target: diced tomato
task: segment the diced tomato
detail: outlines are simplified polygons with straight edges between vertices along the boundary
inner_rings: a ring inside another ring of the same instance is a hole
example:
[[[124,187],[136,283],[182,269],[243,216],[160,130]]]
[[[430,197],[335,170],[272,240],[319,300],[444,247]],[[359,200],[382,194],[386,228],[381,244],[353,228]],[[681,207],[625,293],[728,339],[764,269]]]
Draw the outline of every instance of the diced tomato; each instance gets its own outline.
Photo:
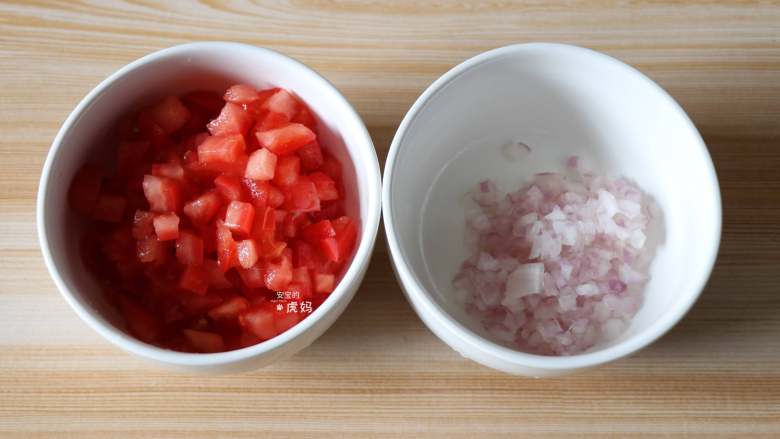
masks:
[[[275,210],[269,207],[265,207],[258,210],[257,209],[251,235],[259,242],[273,241],[275,238],[276,223],[275,218]]]
[[[153,223],[154,215],[152,212],[137,210],[134,215],[132,233],[133,238],[137,240],[142,240],[149,237],[154,237],[154,228]]]
[[[314,172],[309,175],[309,177],[317,189],[318,196],[321,201],[330,201],[339,199],[339,194],[334,180],[326,174],[321,172]]]
[[[311,244],[301,240],[295,240],[292,246],[295,266],[300,267],[304,266],[315,271],[321,265],[315,249]]]
[[[350,218],[346,216],[342,216],[332,222],[335,230],[336,230],[336,239],[338,243],[339,254],[345,258],[351,254],[357,238],[357,228],[354,221]]]
[[[244,136],[238,134],[231,134],[227,135],[214,135],[205,139],[202,143],[199,144],[197,150],[199,162],[203,164],[229,164],[239,160],[244,156],[245,146]]]
[[[280,128],[288,124],[290,120],[285,114],[265,111],[261,117],[255,125],[253,129],[254,133],[262,132]]]
[[[129,176],[142,165],[146,154],[150,146],[149,142],[141,140],[142,141],[124,141],[120,142],[117,151],[117,171],[120,176]]]
[[[184,95],[183,100],[188,106],[196,106],[208,112],[208,114],[216,114],[220,111],[224,104],[224,102],[219,94],[211,91],[194,91]]]
[[[283,156],[278,159],[274,179],[274,184],[282,188],[285,188],[293,185],[297,181],[300,174],[300,167],[301,161],[299,157],[295,156]]]
[[[268,149],[272,152],[278,155],[290,154],[315,140],[317,136],[309,128],[301,124],[292,123],[285,126],[267,131],[257,132],[256,137],[260,146]]]
[[[221,175],[214,180],[214,184],[217,189],[226,199],[235,201],[244,199],[244,193],[241,180],[239,178],[225,175]]]
[[[239,264],[244,268],[249,268],[256,264],[258,260],[258,250],[255,241],[251,239],[247,239],[236,243]]]
[[[148,237],[141,240],[137,241],[136,248],[136,253],[139,261],[146,263],[154,263],[159,264],[164,263],[167,259],[167,248],[164,243],[159,241],[156,237]]]
[[[206,272],[201,266],[193,265],[188,265],[184,272],[180,277],[178,286],[182,289],[200,295],[206,294],[209,284],[209,280]]]
[[[268,197],[268,202],[269,206],[275,208],[279,208],[285,201],[285,196],[283,192],[279,189],[271,185]]]
[[[126,204],[126,199],[123,197],[105,194],[101,194],[98,198],[92,213],[93,218],[104,221],[116,223],[121,221],[123,216]]]
[[[312,283],[310,273],[308,267],[298,267],[293,270],[292,280],[286,289],[297,293],[298,297],[303,298],[308,298],[312,296]]]
[[[336,236],[336,233],[330,220],[323,220],[307,226],[302,229],[301,236],[310,243],[315,244],[321,240],[327,238],[332,238]]]
[[[241,106],[229,101],[222,109],[219,115],[207,125],[208,130],[213,136],[234,135],[241,135],[245,134],[252,124],[252,118]]]
[[[229,320],[237,318],[239,314],[249,307],[249,302],[244,297],[238,296],[232,296],[216,307],[211,309],[208,313],[209,317],[215,320]]]
[[[178,183],[174,180],[165,177],[161,177],[145,174],[143,181],[143,191],[152,211],[157,212],[174,212],[179,210],[182,198],[181,189]]]
[[[289,121],[295,116],[298,111],[298,101],[293,95],[286,90],[282,89],[278,89],[263,103],[263,109],[269,112],[283,114]]]
[[[177,96],[168,96],[149,110],[152,118],[157,125],[161,127],[167,135],[176,131],[180,128],[185,125],[190,116],[190,112]]]
[[[285,208],[290,211],[299,212],[312,212],[320,209],[320,200],[319,200],[316,187],[309,178],[300,177],[297,182],[287,189],[285,196]]]
[[[90,215],[95,207],[101,189],[102,173],[98,167],[93,165],[87,164],[82,167],[76,174],[71,184],[68,195],[70,205],[78,212],[85,215]]]
[[[204,260],[204,249],[203,240],[196,235],[188,231],[180,231],[176,244],[176,255],[177,259],[181,264],[188,265],[201,265]]]
[[[314,278],[314,288],[315,292],[325,294],[331,293],[335,287],[335,276],[332,274],[327,274],[317,273]]]
[[[283,223],[283,235],[288,238],[294,238],[298,236],[299,230],[311,223],[311,222],[307,214],[300,212],[290,212],[285,214],[285,217]]]
[[[292,268],[291,255],[285,254],[278,260],[272,263],[268,263],[264,271],[265,286],[272,291],[282,291],[285,289],[292,279]]]
[[[270,180],[274,178],[274,174],[277,163],[277,156],[265,148],[261,148],[250,155],[245,172],[244,177],[256,180]]]
[[[250,288],[264,288],[265,284],[264,271],[260,264],[256,264],[248,268],[239,268],[237,271],[240,277],[243,284]]]
[[[174,213],[164,213],[156,216],[153,220],[154,227],[156,236],[159,241],[176,240],[179,236],[179,217]]]
[[[266,340],[272,338],[278,334],[274,322],[274,314],[269,306],[261,305],[252,307],[239,314],[239,321],[242,327],[262,340]]]
[[[320,168],[321,171],[332,178],[333,180],[338,181],[341,179],[342,172],[341,171],[341,166],[335,158],[331,156],[326,156],[323,158],[323,162]]]
[[[166,98],[141,111],[123,118],[114,142],[116,165],[107,164],[105,171],[88,164],[73,179],[67,198],[75,211],[102,222],[88,225],[81,249],[85,267],[96,274],[110,300],[118,299],[130,331],[138,338],[164,348],[188,352],[216,352],[244,347],[270,338],[294,326],[311,311],[299,309],[300,302],[271,300],[279,291],[297,300],[306,299],[315,310],[337,285],[337,276],[356,245],[358,223],[344,215],[340,162],[319,145],[315,131],[317,120],[303,101],[283,89],[256,90],[246,85],[236,85],[223,94],[201,91]]]
[[[316,128],[316,120],[309,108],[304,104],[300,102],[300,108],[296,115],[292,118],[292,122],[299,123],[308,127],[313,130]]]
[[[167,145],[170,141],[166,132],[157,122],[155,116],[148,110],[139,113],[138,120],[138,128],[141,139],[148,141],[154,148],[159,148]]]
[[[183,333],[189,342],[196,351],[206,353],[210,353],[221,352],[225,350],[225,344],[221,335],[211,332],[188,329],[183,329]]]
[[[227,211],[225,216],[224,225],[229,229],[244,236],[248,236],[251,232],[255,214],[255,210],[252,204],[239,201],[231,201],[227,207]]]
[[[280,334],[288,330],[297,324],[300,320],[299,314],[296,312],[284,312],[280,317],[277,313],[277,317],[275,319],[274,324],[276,331]]]
[[[207,277],[210,288],[223,289],[230,288],[234,285],[225,277],[225,275],[220,268],[218,262],[211,259],[205,259],[202,265]]]
[[[220,221],[217,225],[217,249],[218,261],[220,269],[223,273],[238,264],[236,244],[229,229]]]
[[[185,204],[183,211],[193,222],[203,224],[209,222],[217,212],[222,204],[222,200],[216,191],[212,190]]]
[[[247,104],[259,99],[260,97],[257,91],[251,86],[244,84],[236,84],[227,89],[223,97],[226,102],[230,102],[238,104]]]
[[[300,148],[296,153],[301,159],[301,166],[306,171],[313,171],[318,169],[323,165],[324,161],[320,145],[316,140]]]
[[[157,176],[170,178],[176,180],[184,180],[184,169],[180,164],[176,163],[156,163],[152,165],[152,175]]]
[[[338,241],[334,238],[323,238],[318,241],[319,248],[323,255],[329,260],[333,262],[340,262],[341,258]]]
[[[131,334],[144,342],[149,343],[155,342],[162,332],[162,326],[160,321],[148,310],[134,300],[123,294],[119,296],[119,304],[126,323]]]

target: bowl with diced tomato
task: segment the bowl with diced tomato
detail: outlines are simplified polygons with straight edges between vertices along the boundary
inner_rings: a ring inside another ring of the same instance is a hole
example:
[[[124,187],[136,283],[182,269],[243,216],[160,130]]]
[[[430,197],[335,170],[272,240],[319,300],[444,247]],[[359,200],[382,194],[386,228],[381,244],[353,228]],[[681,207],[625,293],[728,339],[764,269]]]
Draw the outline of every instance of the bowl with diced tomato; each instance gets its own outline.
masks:
[[[355,294],[367,268],[378,227],[380,210],[380,174],[375,150],[363,122],[345,98],[328,81],[303,64],[274,51],[236,43],[207,42],[182,45],[152,53],[120,69],[92,90],[70,114],[53,142],[42,172],[37,205],[38,232],[46,265],[64,298],[87,324],[122,349],[162,364],[191,370],[220,372],[258,368],[290,355],[309,345],[335,321]]]

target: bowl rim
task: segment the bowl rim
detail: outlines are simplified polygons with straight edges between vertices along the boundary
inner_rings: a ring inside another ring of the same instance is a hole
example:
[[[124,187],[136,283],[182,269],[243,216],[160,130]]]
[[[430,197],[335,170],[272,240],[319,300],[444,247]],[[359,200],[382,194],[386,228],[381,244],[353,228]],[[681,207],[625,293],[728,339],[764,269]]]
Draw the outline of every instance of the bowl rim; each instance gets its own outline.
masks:
[[[346,295],[347,303],[355,296],[349,293],[350,286],[361,279],[364,268],[368,264],[378,231],[381,215],[381,174],[375,147],[364,122],[352,105],[330,81],[303,62],[271,49],[242,43],[222,41],[203,41],[176,45],[152,52],[125,65],[104,79],[85,96],[70,113],[60,128],[51,145],[42,169],[36,201],[36,225],[39,242],[45,264],[60,294],[81,319],[107,340],[125,350],[141,357],[176,366],[208,367],[235,363],[274,351],[305,333],[332,311],[336,310]],[[367,172],[367,214],[361,225],[362,230],[358,247],[347,270],[331,295],[308,317],[287,331],[273,338],[251,346],[235,350],[217,353],[187,353],[160,348],[141,341],[119,329],[99,315],[93,308],[70,290],[65,283],[52,257],[45,223],[48,186],[54,163],[61,151],[62,144],[72,127],[95,100],[115,83],[145,65],[196,52],[217,51],[247,51],[303,71],[311,80],[341,103],[346,111],[345,117],[352,120],[360,130],[354,143],[360,148],[371,148],[366,153],[367,160],[356,165],[362,166]]]
[[[417,314],[431,330],[453,349],[486,366],[500,368],[487,363],[487,359],[499,361],[506,365],[561,372],[600,365],[634,353],[652,343],[671,329],[691,308],[706,285],[715,263],[720,243],[722,223],[722,207],[719,185],[714,165],[705,143],[692,121],[679,104],[659,85],[634,67],[603,53],[579,46],[557,43],[536,42],[504,46],[480,53],[456,65],[433,82],[417,99],[405,115],[392,141],[385,164],[382,190],[384,227],[393,264],[405,295]],[[646,329],[616,344],[597,351],[567,356],[546,356],[526,353],[500,345],[471,331],[447,313],[431,296],[409,264],[398,240],[394,218],[392,192],[396,161],[406,137],[407,130],[427,103],[441,90],[463,73],[482,64],[501,57],[519,55],[538,50],[557,52],[562,55],[586,55],[612,64],[637,78],[653,89],[667,102],[669,109],[677,114],[694,136],[704,158],[713,202],[718,214],[714,221],[714,232],[710,239],[713,245],[702,270],[695,279],[695,287],[686,293],[684,300],[679,300]],[[483,356],[477,359],[460,348],[465,347]]]

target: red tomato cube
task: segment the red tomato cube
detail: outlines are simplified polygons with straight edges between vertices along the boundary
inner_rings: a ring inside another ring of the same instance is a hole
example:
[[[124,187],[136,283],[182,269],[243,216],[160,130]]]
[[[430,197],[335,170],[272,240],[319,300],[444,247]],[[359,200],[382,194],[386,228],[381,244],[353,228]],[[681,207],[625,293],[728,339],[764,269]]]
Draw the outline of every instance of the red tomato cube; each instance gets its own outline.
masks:
[[[186,124],[190,116],[190,112],[184,104],[175,96],[168,96],[149,110],[152,120],[167,134],[173,133]]]
[[[222,109],[224,102],[222,98],[219,94],[212,91],[193,91],[183,96],[183,100],[189,107],[197,107],[203,110],[208,114],[216,115]]]
[[[83,166],[76,174],[71,184],[68,195],[69,199],[69,204],[78,212],[86,215],[90,215],[96,204],[101,189],[102,173],[98,167],[90,164]]]
[[[247,104],[258,100],[260,97],[257,91],[251,86],[244,84],[236,84],[227,89],[223,97],[226,102],[230,102],[238,104]]]
[[[241,106],[229,101],[222,109],[219,115],[207,125],[208,130],[213,136],[232,135],[241,135],[245,134],[252,124],[252,118]]]
[[[282,89],[277,89],[264,103],[262,107],[265,110],[271,113],[276,113],[284,115],[289,121],[295,116],[298,111],[298,101],[289,91]]]
[[[204,353],[212,353],[225,351],[225,344],[221,335],[211,332],[188,329],[184,329],[183,332],[188,341],[196,351]]]
[[[136,254],[139,261],[145,263],[154,263],[159,264],[164,263],[167,258],[167,254],[166,253],[167,249],[163,242],[161,242],[155,237],[148,237],[141,240],[137,241],[136,248]]]
[[[258,259],[258,250],[255,241],[251,239],[247,239],[236,243],[236,246],[239,263],[244,269],[249,268],[253,266],[257,263]]]
[[[250,155],[244,175],[247,178],[258,180],[270,180],[274,178],[274,174],[277,163],[277,156],[265,148],[261,148]]]
[[[277,314],[275,319],[274,324],[276,331],[280,334],[288,330],[294,326],[300,321],[300,317],[297,312],[285,312],[281,315]],[[286,305],[284,310],[286,311]]]
[[[178,285],[181,289],[200,295],[205,295],[208,289],[209,283],[208,277],[205,271],[201,266],[193,265],[188,265],[184,272],[180,277]]]
[[[293,185],[298,179],[300,175],[300,159],[296,156],[283,156],[278,159],[275,172],[274,180],[274,184],[281,188],[285,188]]]
[[[207,277],[208,281],[210,287],[218,289],[224,289],[233,287],[233,285],[225,276],[220,267],[218,262],[210,259],[205,259],[202,265]]]
[[[222,204],[222,200],[216,191],[211,190],[189,202],[184,205],[183,212],[195,223],[204,224],[210,221],[217,212]]]
[[[134,215],[132,233],[133,238],[136,240],[142,240],[150,237],[154,237],[155,232],[154,231],[153,220],[155,215],[152,212],[137,210]]]
[[[124,197],[109,195],[105,194],[101,194],[98,198],[91,216],[98,220],[116,223],[121,221],[122,219],[127,201]]]
[[[266,304],[253,307],[243,312],[239,316],[239,321],[242,327],[262,340],[267,340],[274,337],[278,334],[274,324],[274,312]]]
[[[336,239],[338,243],[339,253],[344,258],[351,254],[357,238],[357,227],[352,219],[346,216],[342,216],[332,222],[335,230],[336,230]]]
[[[297,182],[287,189],[285,196],[284,205],[287,210],[295,212],[312,212],[320,210],[320,202],[316,187],[310,179],[301,176]]]
[[[292,123],[285,126],[267,131],[257,132],[256,137],[260,146],[268,149],[272,152],[278,155],[290,154],[304,146],[312,142],[316,139],[316,134],[307,127],[301,124]]]
[[[326,174],[321,172],[314,172],[309,175],[309,177],[316,187],[319,199],[322,201],[330,201],[339,199],[339,193],[334,180]]]
[[[319,273],[315,275],[314,282],[314,288],[315,292],[325,294],[331,293],[335,287],[335,276],[332,274]]]
[[[197,152],[199,162],[203,164],[229,164],[241,160],[244,155],[245,147],[244,137],[239,134],[232,134],[228,135],[217,135],[206,138],[203,142],[198,145]]]
[[[316,128],[316,120],[313,114],[306,104],[300,103],[300,108],[296,115],[292,118],[292,122],[299,123],[308,127],[313,130]]]
[[[146,154],[150,146],[150,142],[141,140],[142,141],[124,141],[120,143],[117,149],[117,171],[120,176],[129,176],[134,172],[136,172],[144,160]]]
[[[158,241],[176,240],[179,236],[179,217],[174,213],[165,213],[156,216],[153,220],[153,224]]]
[[[324,160],[321,148],[318,142],[315,141],[300,148],[296,153],[301,159],[301,164],[303,169],[310,172],[319,169],[324,162]]]
[[[232,296],[208,312],[209,317],[214,320],[231,320],[237,318],[240,313],[249,308],[249,302],[244,297],[238,296]]]
[[[233,238],[231,231],[220,221],[218,221],[216,234],[218,262],[220,270],[224,273],[231,268],[238,265],[236,244]]]
[[[340,254],[338,241],[334,238],[323,238],[318,241],[319,248],[322,253],[329,261],[336,262],[341,262],[341,254]]]
[[[148,343],[152,343],[159,337],[162,332],[162,324],[151,312],[134,300],[122,294],[119,297],[120,308],[130,333],[142,341]]]
[[[152,175],[170,178],[176,180],[184,180],[184,169],[180,164],[176,163],[156,163],[152,165]]]
[[[301,236],[310,243],[314,244],[318,243],[322,239],[336,237],[336,232],[330,220],[323,220],[305,227],[301,230]]]
[[[201,265],[204,260],[204,246],[203,241],[199,236],[187,231],[180,231],[176,244],[176,255],[177,259],[181,264],[188,265]]]
[[[214,180],[214,184],[218,191],[228,200],[240,200],[244,199],[244,192],[242,186],[242,182],[239,178],[226,175],[221,175]]]
[[[153,212],[174,212],[179,210],[182,199],[181,189],[179,185],[176,181],[169,178],[150,175],[144,175],[142,186],[144,194]]]
[[[309,298],[312,294],[312,285],[311,276],[308,267],[298,267],[293,270],[292,281],[288,286],[288,290],[298,293],[298,298]]]
[[[265,286],[272,291],[284,291],[284,290],[292,280],[292,264],[290,255],[284,255],[277,261],[272,263],[268,263],[264,271]]]
[[[255,210],[252,204],[239,201],[231,201],[227,208],[224,223],[225,227],[244,236],[248,236],[251,232],[255,214]]]

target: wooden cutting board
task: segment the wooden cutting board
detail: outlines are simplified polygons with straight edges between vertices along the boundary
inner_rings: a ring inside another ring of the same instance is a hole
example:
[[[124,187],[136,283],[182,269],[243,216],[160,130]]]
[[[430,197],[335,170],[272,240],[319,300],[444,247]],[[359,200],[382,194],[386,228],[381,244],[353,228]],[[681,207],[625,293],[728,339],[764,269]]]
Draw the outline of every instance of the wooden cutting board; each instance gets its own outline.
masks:
[[[474,437],[526,435],[621,437],[647,434],[780,436],[780,76],[780,4],[776,1],[569,1],[556,3],[536,1],[376,1],[324,0],[250,3],[209,0],[197,3],[138,1],[3,1],[0,5],[0,357],[0,437],[36,438],[367,437]],[[60,298],[43,265],[35,233],[34,208],[39,173],[51,141],[64,118],[90,89],[117,68],[153,50],[194,40],[229,40],[270,47],[302,60],[332,80],[355,105],[370,129],[382,161],[397,125],[412,102],[428,84],[458,62],[487,49],[518,42],[551,41],[578,44],[606,52],[642,69],[681,102],[701,131],[715,161],[723,193],[724,227],[720,257],[708,287],[691,313],[675,329],[645,351],[611,365],[565,378],[539,380],[511,377],[465,360],[432,335],[409,308],[393,276],[385,246],[381,237],[363,286],[343,316],[320,340],[291,359],[250,374],[214,377],[186,375],[160,370],[119,351],[86,327]]]

